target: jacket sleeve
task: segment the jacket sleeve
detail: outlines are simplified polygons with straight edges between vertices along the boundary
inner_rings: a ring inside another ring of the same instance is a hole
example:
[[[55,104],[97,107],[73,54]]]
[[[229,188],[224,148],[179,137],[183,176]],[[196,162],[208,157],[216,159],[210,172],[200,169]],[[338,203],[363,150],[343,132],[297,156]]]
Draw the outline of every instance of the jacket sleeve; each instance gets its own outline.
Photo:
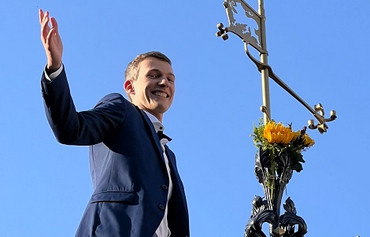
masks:
[[[93,109],[87,111],[77,112],[74,106],[64,68],[59,76],[51,81],[48,81],[43,73],[41,82],[42,92],[47,119],[58,141],[63,144],[74,145],[92,145],[103,141],[105,137],[119,127],[125,121],[125,111],[127,108],[129,102],[120,94],[116,93],[110,94],[101,99]]]

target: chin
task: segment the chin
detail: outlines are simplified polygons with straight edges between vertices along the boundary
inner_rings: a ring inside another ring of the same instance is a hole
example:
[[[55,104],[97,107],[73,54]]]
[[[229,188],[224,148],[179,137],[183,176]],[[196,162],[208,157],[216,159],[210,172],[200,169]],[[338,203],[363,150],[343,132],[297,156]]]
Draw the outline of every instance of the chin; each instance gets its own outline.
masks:
[[[159,105],[153,110],[156,111],[158,113],[164,114],[169,108],[169,106],[165,106]]]

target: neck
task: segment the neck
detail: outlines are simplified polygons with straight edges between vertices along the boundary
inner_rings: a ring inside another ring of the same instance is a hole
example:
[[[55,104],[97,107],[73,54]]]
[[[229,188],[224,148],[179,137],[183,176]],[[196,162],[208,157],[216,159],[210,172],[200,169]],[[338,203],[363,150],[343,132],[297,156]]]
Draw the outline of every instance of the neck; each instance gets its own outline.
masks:
[[[153,113],[150,111],[143,109],[146,113],[148,113],[154,117],[159,120],[159,122],[163,123],[162,122],[163,116],[162,114],[158,115]]]

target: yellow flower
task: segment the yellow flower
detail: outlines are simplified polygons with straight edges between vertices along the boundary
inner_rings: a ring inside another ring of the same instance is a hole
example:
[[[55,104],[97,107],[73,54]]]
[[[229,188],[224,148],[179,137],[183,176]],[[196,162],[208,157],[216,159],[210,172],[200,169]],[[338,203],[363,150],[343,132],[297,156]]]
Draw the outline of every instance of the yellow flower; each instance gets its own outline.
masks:
[[[264,132],[264,136],[270,144],[271,143],[275,143],[279,144],[280,143],[285,144],[289,144],[292,140],[294,138],[295,134],[291,129],[290,127],[286,127],[281,123],[276,124],[274,121],[270,121],[265,125]]]
[[[292,133],[294,134],[293,137],[292,141],[295,141],[301,137],[301,131],[297,131]]]
[[[303,138],[304,142],[304,145],[308,147],[310,147],[314,145],[315,143],[313,139],[308,136],[310,135],[306,134],[305,134]]]

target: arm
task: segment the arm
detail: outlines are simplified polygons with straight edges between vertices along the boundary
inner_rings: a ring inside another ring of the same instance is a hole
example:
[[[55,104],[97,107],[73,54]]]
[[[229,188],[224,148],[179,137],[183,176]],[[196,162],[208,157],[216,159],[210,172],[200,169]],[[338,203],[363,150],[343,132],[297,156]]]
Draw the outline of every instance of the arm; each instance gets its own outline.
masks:
[[[70,92],[64,69],[59,76],[54,79],[50,82],[46,81],[44,73],[41,83],[46,115],[50,125],[58,141],[64,144],[75,145],[92,145],[103,141],[108,136],[115,132],[120,125],[124,122],[129,102],[123,98],[123,96],[119,94],[112,94],[108,95],[98,102],[98,103],[92,110],[77,112],[74,105]]]
[[[50,125],[58,141],[64,144],[85,145],[89,145],[101,142],[105,137],[113,132],[123,122],[127,102],[120,94],[111,94],[102,99],[94,109],[82,112],[77,112],[74,105],[70,92],[69,87],[65,73],[64,67],[62,67],[62,56],[63,48],[60,36],[58,30],[58,25],[55,18],[49,18],[49,12],[43,12],[40,8],[39,13],[39,19],[41,27],[41,40],[46,54],[47,60],[46,72],[50,75],[53,73],[53,78],[47,78],[44,72],[41,83],[42,85],[42,93],[44,98],[46,115]]]

